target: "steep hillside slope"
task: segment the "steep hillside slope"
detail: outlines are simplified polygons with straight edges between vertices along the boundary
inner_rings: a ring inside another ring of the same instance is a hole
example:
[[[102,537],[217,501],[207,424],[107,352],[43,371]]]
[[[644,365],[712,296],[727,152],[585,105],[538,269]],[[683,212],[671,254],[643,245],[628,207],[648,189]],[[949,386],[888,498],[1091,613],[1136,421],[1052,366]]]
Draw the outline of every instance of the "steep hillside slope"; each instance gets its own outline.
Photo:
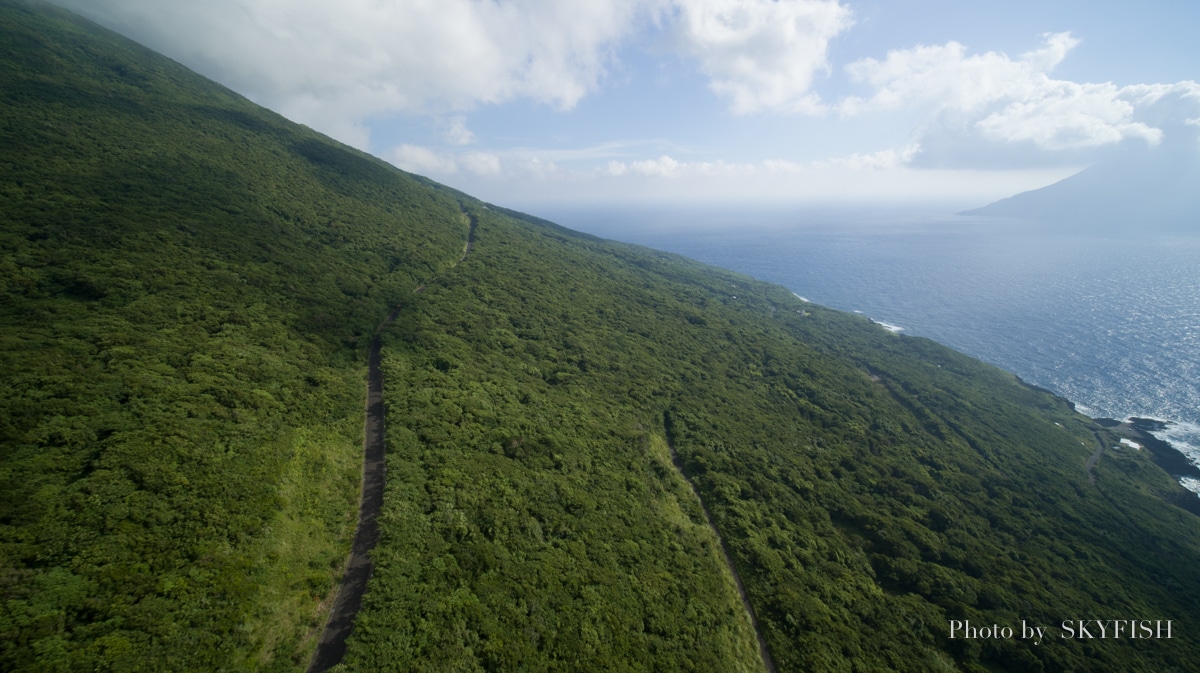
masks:
[[[401,312],[387,348],[390,468],[378,568],[349,653],[349,670],[510,670],[520,663],[530,670],[650,670],[666,661],[666,670],[721,670],[660,640],[676,623],[719,626],[692,576],[668,566],[705,558],[688,531],[703,522],[699,511],[663,528],[665,501],[685,501],[656,447],[671,441],[732,553],[778,670],[1120,670],[1184,668],[1197,643],[1179,630],[1172,641],[1063,640],[1062,621],[1126,614],[1187,623],[1196,610],[1188,564],[1198,554],[1196,518],[1160,498],[1181,490],[1145,456],[1129,450],[1106,452],[1091,486],[1084,466],[1099,442],[1116,443],[1064,401],[930,341],[897,336],[866,320],[813,306],[778,288],[667,255],[566,234],[468,204],[479,223],[474,253]],[[951,623],[1051,626],[1052,642],[949,638]]]
[[[45,5],[0,0],[0,373],[7,394],[0,398],[0,670],[303,670],[348,545],[358,492],[366,343],[385,316],[400,308],[383,333],[388,473],[373,575],[343,663],[345,670],[754,671],[766,668],[720,547],[728,550],[777,671],[1187,670],[1198,655],[1200,528],[1195,516],[1168,503],[1181,489],[1142,453],[1110,448],[1087,474],[1087,458],[1116,441],[1065,401],[927,340],[896,336],[863,319],[804,303],[783,289],[662,253],[583,236],[410,176],[278,117],[138,46]],[[1063,620],[1173,620],[1173,639],[1064,639]],[[1015,628],[1013,638],[951,638],[951,621]],[[1050,628],[1041,644],[1020,637],[1021,622]]]
[[[321,621],[314,608],[333,583],[352,526],[359,471],[365,338],[396,301],[460,256],[468,225],[453,197],[282,119],[145,49],[42,5],[0,4],[0,336],[4,394],[0,398],[0,669],[21,668],[36,660],[77,670],[108,662],[117,669],[148,665],[173,670],[293,666],[301,636]]]

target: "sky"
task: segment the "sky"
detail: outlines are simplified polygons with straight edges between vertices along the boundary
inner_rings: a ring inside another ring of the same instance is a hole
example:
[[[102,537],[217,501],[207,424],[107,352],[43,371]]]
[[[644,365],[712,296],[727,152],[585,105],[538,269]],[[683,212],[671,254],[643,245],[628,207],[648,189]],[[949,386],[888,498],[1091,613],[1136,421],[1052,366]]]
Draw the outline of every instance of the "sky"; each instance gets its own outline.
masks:
[[[502,205],[527,209],[558,206],[933,203],[969,208],[1053,182],[1116,153],[1186,146],[1200,153],[1200,122],[1200,2],[1188,1],[781,0],[156,0],[55,0],[60,4],[127,35],[287,117],[406,169]]]

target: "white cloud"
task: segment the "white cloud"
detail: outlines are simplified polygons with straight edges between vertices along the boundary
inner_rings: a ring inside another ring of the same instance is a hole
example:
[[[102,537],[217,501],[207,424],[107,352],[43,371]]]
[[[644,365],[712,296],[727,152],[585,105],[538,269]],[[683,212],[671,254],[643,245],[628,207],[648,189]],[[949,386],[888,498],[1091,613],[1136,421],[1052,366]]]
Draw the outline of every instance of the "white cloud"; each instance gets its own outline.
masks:
[[[969,112],[976,111],[1006,98],[1024,98],[1048,81],[1046,73],[1058,64],[1079,41],[1065,33],[1046,36],[1044,48],[1021,55],[1016,61],[997,51],[967,57],[965,45],[953,41],[937,46],[918,46],[911,49],[889,51],[884,61],[868,58],[848,64],[845,69],[853,80],[871,85],[876,91],[871,98],[850,97],[842,102],[841,110],[848,114],[918,105]]]
[[[460,146],[471,144],[476,140],[474,133],[466,126],[465,118],[460,115],[455,115],[445,120],[442,134],[446,141],[453,145]]]
[[[836,169],[851,173],[860,173],[868,170],[877,171],[904,167],[919,148],[916,144],[897,149],[887,149],[872,153],[863,154],[857,153],[849,156],[809,162],[799,162],[781,159],[769,159],[758,162],[694,161],[680,161],[666,154],[654,159],[644,159],[627,162],[613,160],[594,169],[590,175],[603,178],[621,178],[627,176],[637,176],[668,179],[725,177],[730,178],[771,178],[817,172],[823,170]]]
[[[523,98],[568,109],[599,84],[616,45],[657,0],[602,0],[481,2],[473,0],[402,0],[394,3],[375,0],[204,0],[57,0],[64,5],[151,46],[277,111],[362,147],[366,142],[363,120],[386,112],[439,112]]]
[[[501,173],[501,163],[500,158],[496,154],[484,152],[469,152],[460,156],[458,162],[466,171],[480,175],[497,175]]]
[[[486,199],[536,211],[537,205],[566,204],[646,204],[698,206],[743,203],[788,206],[805,203],[846,204],[944,202],[959,210],[1046,185],[1068,176],[1076,169],[994,170],[989,171],[918,169],[903,165],[851,165],[855,162],[799,162],[776,160],[748,163],[675,161],[671,169],[648,175],[631,169],[634,162],[608,162],[588,172],[561,169],[536,175],[524,168],[490,179],[464,176],[451,184]],[[659,159],[645,159],[644,167],[669,165]]]
[[[1127,138],[1138,138],[1154,146],[1162,140],[1162,131],[1132,120],[1136,109],[1134,104],[1125,99],[1122,91],[1112,84],[1080,84],[1062,81],[1051,81],[1042,89],[1032,93],[1028,99],[1014,101],[978,121],[976,125],[987,138],[1004,142],[1030,141],[1041,148],[1055,150],[1116,144]]]
[[[827,53],[829,41],[852,25],[851,11],[835,0],[676,0],[679,23],[677,29],[683,48],[699,62],[701,70],[709,77],[712,90],[728,100],[734,113],[751,113],[764,111],[818,113],[824,110],[818,97],[811,90],[815,73],[828,70]]]
[[[505,156],[515,161],[527,161],[535,158],[568,164],[576,164],[593,162],[609,159],[619,162],[633,154],[645,153],[638,148],[661,146],[669,143],[662,139],[642,139],[638,140],[619,140],[583,147],[535,148],[523,147],[513,148],[505,151]]]
[[[454,175],[461,171],[481,176],[495,176],[502,173],[502,162],[497,154],[486,152],[466,152],[462,153],[442,152],[426,147],[407,144],[403,144],[394,148],[390,153],[391,163],[404,170],[415,173],[438,176]]]
[[[590,172],[579,172],[580,176],[617,178],[628,175],[652,178],[674,179],[684,177],[750,175],[758,173],[774,173],[783,162],[765,162],[760,165],[748,163],[732,163],[721,160],[693,162],[680,161],[668,155],[662,155],[656,158],[636,160],[628,162],[612,160]]]
[[[457,172],[458,168],[457,162],[453,156],[436,152],[429,148],[407,144],[402,144],[394,149],[391,154],[391,162],[398,167],[409,172],[424,174],[452,174]]]
[[[864,154],[857,153],[844,157],[839,157],[816,163],[816,165],[823,165],[836,166],[856,170],[870,169],[875,170],[898,168],[907,165],[920,149],[919,144],[914,143],[899,149],[892,148]]]
[[[671,177],[676,175],[680,169],[681,163],[667,155],[663,155],[658,158],[654,159],[635,161],[629,164],[629,170],[634,173],[646,176],[650,176]]]
[[[366,150],[370,142],[366,120],[395,113],[451,115],[443,133],[449,144],[468,145],[475,137],[455,114],[478,106],[526,99],[568,110],[599,87],[620,46],[646,27],[668,21],[682,48],[710,79],[712,90],[729,100],[735,112],[815,110],[820,104],[810,91],[814,73],[828,69],[825,55],[829,40],[850,25],[850,11],[833,0],[507,0],[502,2],[473,0],[287,0],[55,0],[60,3],[140,41],[287,116]]]
[[[1187,95],[1197,87],[1192,81],[1171,85],[1135,85],[1119,87],[1111,83],[1080,83],[1052,78],[1049,74],[1079,42],[1068,33],[1046,34],[1043,45],[1014,59],[997,51],[968,56],[964,46],[956,42],[889,52],[884,60],[864,59],[846,66],[850,77],[875,89],[869,97],[849,97],[838,106],[844,115],[855,115],[900,108],[923,109],[931,119],[921,133],[956,137],[968,144],[971,138],[996,143],[1026,143],[1040,150],[1069,151],[1114,145],[1131,138],[1154,146],[1163,139],[1163,130],[1138,119],[1139,114],[1172,92]]]
[[[558,179],[570,179],[574,177],[570,172],[563,169],[553,160],[535,156],[513,161],[513,170],[510,174],[523,178],[531,178],[535,180]]]
[[[697,161],[681,161],[667,155],[652,159],[645,159],[628,162],[612,161],[595,169],[592,174],[602,177],[620,177],[630,175],[674,179],[686,177],[724,177],[767,178],[817,172],[822,170],[835,169],[845,172],[861,174],[866,171],[879,171],[905,167],[920,148],[916,143],[900,148],[891,148],[869,153],[857,153],[847,156],[807,162],[800,162],[782,159],[768,159],[757,162]]]
[[[652,158],[598,162],[599,148],[537,150],[528,148],[497,153],[483,152],[440,152],[430,148],[405,144],[394,148],[390,154],[393,163],[406,170],[443,177],[466,174],[502,181],[532,179],[539,181],[590,183],[607,180],[672,181],[683,179],[730,178],[748,179],[807,174],[832,169],[853,173],[903,167],[917,149],[917,145],[819,161],[799,162],[781,159],[770,159],[758,162],[684,161],[665,154]],[[570,163],[564,167],[555,160],[564,159]]]
[[[624,175],[628,172],[628,165],[621,161],[611,160],[608,163],[598,170],[598,174],[616,177]]]
[[[428,175],[486,200],[509,204],[593,203],[598,204],[708,204],[748,202],[763,204],[909,202],[943,201],[961,209],[1058,181],[1077,170],[1079,166],[1029,170],[947,170],[913,167],[910,160],[919,148],[913,145],[814,161],[798,161],[780,158],[751,162],[682,159],[668,154],[629,156],[640,143],[615,143],[611,146],[576,149],[520,149],[495,153],[442,151],[404,144],[389,154],[393,162],[405,169]],[[622,158],[604,157],[622,147]]]
[[[763,169],[768,173],[797,173],[804,169],[804,165],[797,162],[778,159],[770,159],[762,161]]]

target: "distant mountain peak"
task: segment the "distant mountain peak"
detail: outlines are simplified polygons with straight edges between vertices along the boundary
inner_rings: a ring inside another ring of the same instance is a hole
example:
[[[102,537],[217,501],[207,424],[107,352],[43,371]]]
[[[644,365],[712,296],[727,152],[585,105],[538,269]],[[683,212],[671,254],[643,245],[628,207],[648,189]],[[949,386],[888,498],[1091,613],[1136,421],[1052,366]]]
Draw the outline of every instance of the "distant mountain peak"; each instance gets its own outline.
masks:
[[[1055,229],[1091,231],[1200,231],[1200,153],[1194,143],[1177,143],[1168,146],[1126,151],[1111,156],[1069,177],[1048,186],[1014,195],[977,209],[963,211],[961,215],[1013,218],[1047,225]]]

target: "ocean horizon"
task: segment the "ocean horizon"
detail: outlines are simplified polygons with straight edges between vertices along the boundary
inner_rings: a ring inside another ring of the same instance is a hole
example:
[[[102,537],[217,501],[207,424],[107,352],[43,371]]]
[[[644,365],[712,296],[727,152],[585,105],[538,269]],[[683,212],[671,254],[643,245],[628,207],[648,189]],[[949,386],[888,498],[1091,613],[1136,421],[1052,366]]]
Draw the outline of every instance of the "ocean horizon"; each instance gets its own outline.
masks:
[[[938,208],[786,209],[765,210],[612,208],[540,208],[530,212],[577,231],[671,252],[784,286],[801,298],[828,307],[862,314],[892,332],[929,338],[1017,374],[1022,380],[1069,399],[1085,415],[1123,420],[1135,417],[1161,420],[1167,427],[1155,434],[1200,467],[1200,325],[1200,235],[1059,231],[1001,220],[959,216]],[[1183,480],[1183,485],[1200,494],[1200,482]]]

